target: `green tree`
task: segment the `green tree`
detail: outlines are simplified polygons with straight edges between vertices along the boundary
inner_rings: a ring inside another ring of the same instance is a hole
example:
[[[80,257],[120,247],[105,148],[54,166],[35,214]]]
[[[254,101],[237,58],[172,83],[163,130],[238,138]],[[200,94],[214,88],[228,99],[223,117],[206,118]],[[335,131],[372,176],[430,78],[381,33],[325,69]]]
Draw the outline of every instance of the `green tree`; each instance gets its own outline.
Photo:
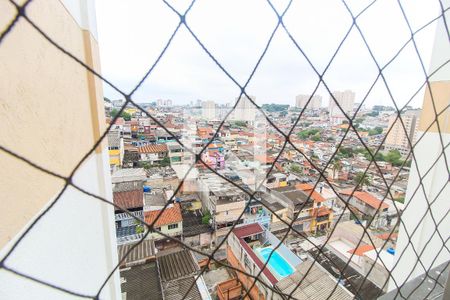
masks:
[[[336,177],[336,172],[337,172],[341,171],[343,167],[341,161],[338,159],[334,159],[332,163],[333,177],[334,180]]]
[[[211,215],[208,210],[203,216],[202,219],[202,224],[209,224],[209,222],[211,218]]]
[[[301,171],[301,170],[300,166],[296,164],[292,164],[290,167],[290,171],[296,173],[300,173]]]
[[[237,127],[247,127],[247,123],[244,121],[234,121],[233,125]]]
[[[153,166],[148,162],[146,161],[142,161],[140,162],[139,163],[140,167],[144,168],[145,169],[149,169]]]
[[[304,130],[302,131],[297,134],[300,139],[305,140],[311,137],[312,136],[318,135],[320,141],[320,135],[321,131],[319,129],[313,128],[314,129],[310,129]]]
[[[142,233],[144,233],[145,229],[144,231],[144,226],[142,225],[137,225],[136,228],[136,232],[137,234]]]
[[[170,158],[168,157],[164,157],[160,162],[160,166],[165,167],[165,166],[169,166],[170,164]]]
[[[394,150],[390,150],[385,156],[385,161],[389,162],[393,165],[396,166],[400,166],[403,162],[401,159],[401,155],[399,151],[395,149]]]
[[[287,111],[289,107],[289,105],[277,104],[271,103],[273,104],[263,104],[261,108],[269,112],[276,112]]]
[[[316,142],[321,140],[321,138],[320,133],[318,133],[314,135],[311,137],[311,140],[316,141]]]
[[[355,175],[354,179],[354,183],[357,185],[358,185],[358,190],[362,190],[364,186],[368,186],[371,184],[371,180],[369,176],[363,172],[359,172]]]
[[[128,121],[132,120],[131,119],[131,114],[127,113],[128,112],[123,111],[120,116],[121,117],[125,120]],[[117,113],[118,115],[119,110],[115,109],[113,109],[110,114],[112,118],[116,117]]]
[[[369,113],[368,112],[367,116],[376,117],[380,114],[379,113],[378,111],[373,111]]]

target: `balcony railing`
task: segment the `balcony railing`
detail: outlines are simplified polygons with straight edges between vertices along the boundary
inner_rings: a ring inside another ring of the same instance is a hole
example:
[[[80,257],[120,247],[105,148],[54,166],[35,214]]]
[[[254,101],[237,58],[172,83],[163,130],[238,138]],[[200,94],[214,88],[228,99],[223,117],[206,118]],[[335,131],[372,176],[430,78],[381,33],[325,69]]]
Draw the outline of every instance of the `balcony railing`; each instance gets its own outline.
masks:
[[[118,237],[117,240],[117,244],[120,245],[131,243],[139,240],[143,238],[144,234],[145,233],[136,233],[138,234],[126,235],[128,236]]]
[[[120,214],[115,214],[115,221],[120,221],[129,219],[134,218],[128,213],[118,213]],[[143,211],[134,211],[136,212],[132,212],[132,215],[141,219],[143,219]]]

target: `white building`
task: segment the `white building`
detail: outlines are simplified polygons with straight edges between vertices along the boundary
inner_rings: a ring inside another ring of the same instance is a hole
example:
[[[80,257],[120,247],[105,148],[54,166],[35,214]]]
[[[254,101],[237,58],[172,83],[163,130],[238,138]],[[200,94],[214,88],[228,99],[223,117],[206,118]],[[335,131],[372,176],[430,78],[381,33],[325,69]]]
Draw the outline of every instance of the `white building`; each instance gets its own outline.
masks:
[[[414,144],[417,139],[417,135],[418,131],[421,110],[409,110],[401,114],[402,122],[396,113],[392,114],[389,118],[389,124],[388,128],[392,128],[386,138],[384,146],[385,146],[385,150],[398,150],[404,157],[409,153],[411,148],[409,143]]]
[[[311,97],[311,95],[306,95],[302,94],[296,96],[296,107],[299,108],[305,108],[309,110],[316,110],[321,108],[322,104],[322,96],[318,95],[314,95],[312,98]],[[307,106],[307,103],[310,98],[311,98],[311,99]]]
[[[343,110],[346,114],[351,117],[353,110],[355,99],[355,93],[349,89],[344,91],[336,91],[332,93],[335,99],[341,108],[340,109],[334,100],[330,95],[329,107],[329,111],[330,123],[334,125],[335,124],[340,124],[344,120],[346,120]]]
[[[239,102],[232,114],[230,119],[234,121],[243,121],[251,123],[255,122],[256,116],[256,111],[257,109],[253,103],[244,95],[239,98],[236,98],[236,102],[239,101]],[[250,99],[254,102],[256,102],[256,98],[253,96],[249,96]]]
[[[216,104],[214,101],[208,100],[210,101],[203,101],[202,104],[202,117],[207,120],[212,120],[216,118]]]

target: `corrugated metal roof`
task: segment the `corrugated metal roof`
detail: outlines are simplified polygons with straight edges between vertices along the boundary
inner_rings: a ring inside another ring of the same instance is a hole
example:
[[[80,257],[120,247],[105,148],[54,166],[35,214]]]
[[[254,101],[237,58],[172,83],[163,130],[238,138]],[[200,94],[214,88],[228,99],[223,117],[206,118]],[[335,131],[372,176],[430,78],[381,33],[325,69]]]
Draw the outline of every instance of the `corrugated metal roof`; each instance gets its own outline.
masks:
[[[162,283],[162,287],[164,298],[164,300],[179,300],[183,299],[190,300],[202,300],[201,295],[196,284],[194,282],[196,277],[190,276],[192,277],[185,278],[164,283]],[[188,295],[184,298],[183,298],[193,283],[194,284]]]
[[[122,265],[126,265],[131,263],[135,263],[145,261],[145,260],[155,256],[155,246],[153,240],[144,240],[131,251],[125,259]],[[129,243],[131,244],[119,245],[118,248],[118,256],[120,262],[126,254],[136,243]]]
[[[265,232],[264,231],[264,230],[259,223],[254,223],[246,225],[233,228],[233,233],[239,238],[243,238],[248,236],[257,234]]]
[[[165,282],[187,277],[197,274],[200,269],[197,263],[193,258],[189,250],[185,249],[178,249],[170,249],[166,251],[162,251],[157,253],[157,261],[159,269],[161,282]]]
[[[153,262],[145,264],[136,266],[126,269],[120,271],[120,276],[122,280],[121,289],[123,294],[125,294],[123,299],[144,299],[163,300],[161,288],[158,278],[156,263]]]
[[[341,286],[339,284],[334,291],[333,290],[337,283],[327,272],[323,270],[311,261],[303,261],[297,268],[293,274],[279,281],[276,286],[280,291],[286,294],[290,294],[297,286],[301,281],[300,285],[291,296],[295,299],[307,299],[314,300],[325,299],[342,300],[353,299],[353,295]],[[307,277],[304,276],[308,272]],[[333,292],[333,294],[329,295]]]

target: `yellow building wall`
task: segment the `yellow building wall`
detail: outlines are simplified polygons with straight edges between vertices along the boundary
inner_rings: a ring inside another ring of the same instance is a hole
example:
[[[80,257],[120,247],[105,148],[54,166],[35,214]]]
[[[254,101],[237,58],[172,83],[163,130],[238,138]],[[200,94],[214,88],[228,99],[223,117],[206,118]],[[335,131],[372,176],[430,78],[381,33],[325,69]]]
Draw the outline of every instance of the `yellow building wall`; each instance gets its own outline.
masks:
[[[22,18],[0,45],[0,121],[0,145],[9,149],[43,167],[65,176],[69,174],[86,152],[88,152],[104,128],[98,120],[104,120],[101,84],[86,69],[54,47]],[[64,181],[45,174],[20,161],[0,151],[0,209],[2,213],[2,219],[0,223],[0,247],[4,246],[17,233],[63,188]],[[88,31],[82,30],[60,1],[56,0],[33,1],[27,9],[27,15],[48,35],[78,58],[99,71],[99,61],[96,41]],[[8,1],[0,0],[0,27],[5,28],[16,12]]]

